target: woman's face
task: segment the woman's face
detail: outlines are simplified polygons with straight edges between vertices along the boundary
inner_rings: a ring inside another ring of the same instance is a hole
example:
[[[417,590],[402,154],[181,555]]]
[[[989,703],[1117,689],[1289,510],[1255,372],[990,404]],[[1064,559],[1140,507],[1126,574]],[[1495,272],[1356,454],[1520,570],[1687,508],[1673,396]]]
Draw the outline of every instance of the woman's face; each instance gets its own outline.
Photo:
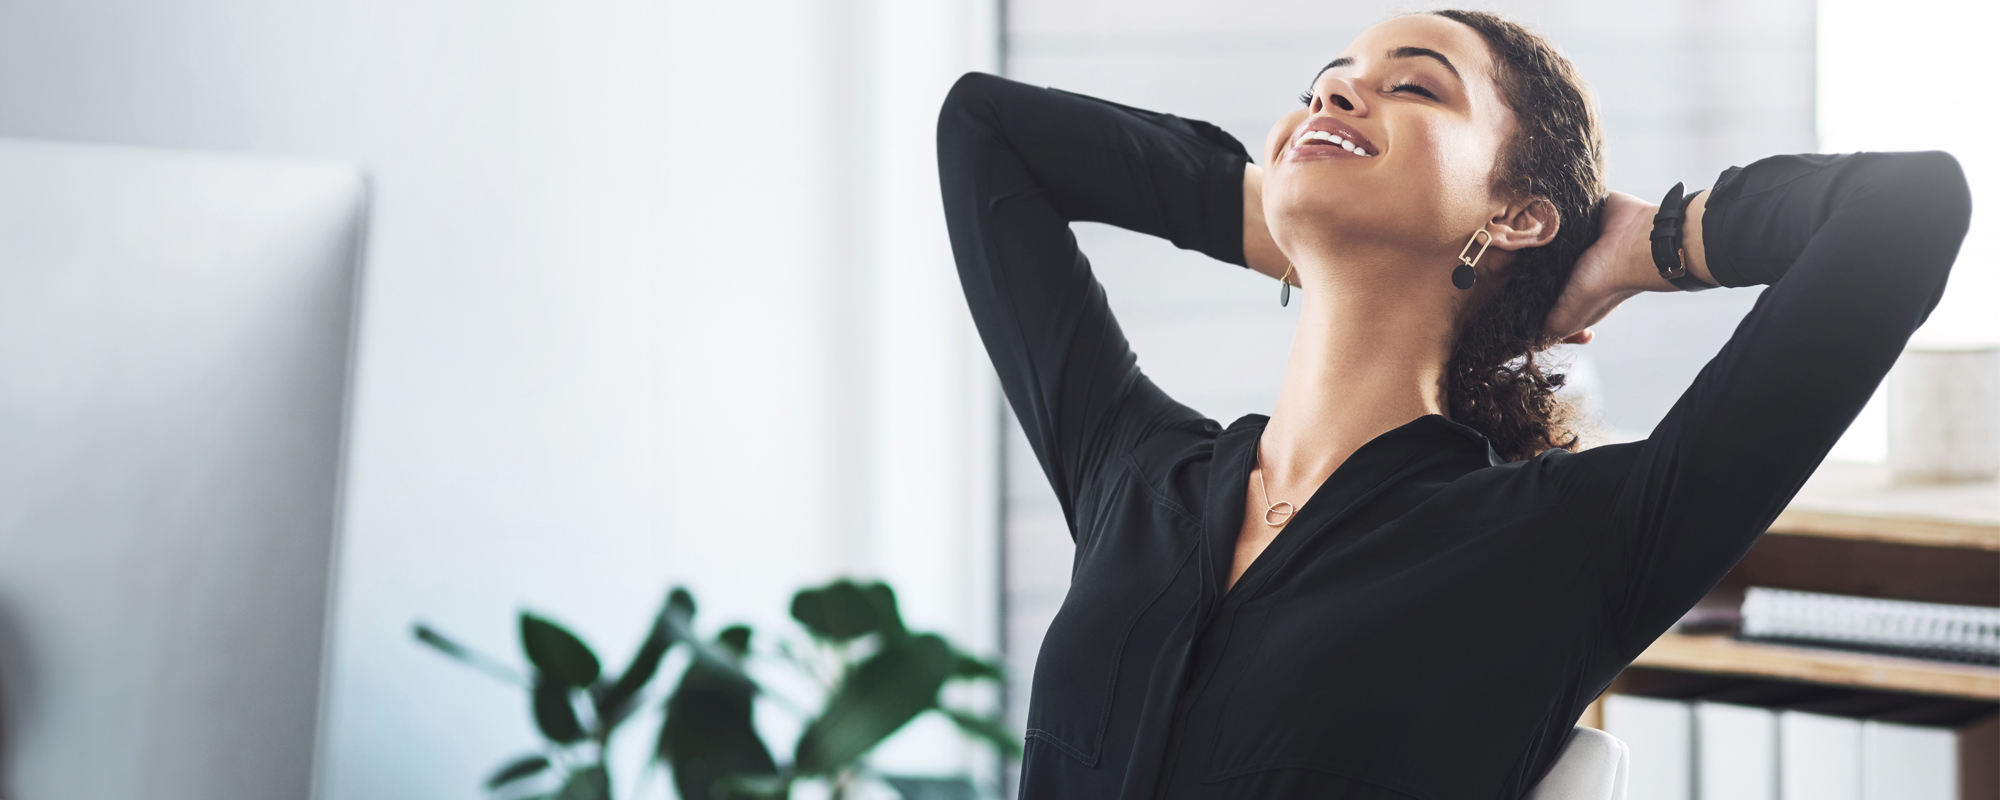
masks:
[[[1397,253],[1451,251],[1484,225],[1504,203],[1495,196],[1495,163],[1515,128],[1514,116],[1498,92],[1493,61],[1484,39],[1471,28],[1439,16],[1420,14],[1395,18],[1367,30],[1313,80],[1305,106],[1277,121],[1266,143],[1263,197],[1267,222],[1278,245],[1298,264],[1300,252],[1343,252],[1390,269],[1402,263]],[[1441,282],[1448,265],[1439,265]]]

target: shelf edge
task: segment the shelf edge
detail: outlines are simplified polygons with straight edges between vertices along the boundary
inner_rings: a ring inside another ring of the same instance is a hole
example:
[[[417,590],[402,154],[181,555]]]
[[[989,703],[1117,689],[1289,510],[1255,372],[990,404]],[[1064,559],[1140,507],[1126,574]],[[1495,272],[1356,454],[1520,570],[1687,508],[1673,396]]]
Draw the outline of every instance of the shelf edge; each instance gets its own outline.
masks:
[[[1769,534],[1868,541],[1935,547],[2000,552],[2000,526],[1969,522],[1906,516],[1868,515],[1797,509],[1787,509],[1767,529]]]
[[[1668,632],[1657,640],[1631,664],[1648,668],[1794,680],[1804,682],[2000,702],[2000,668],[1944,663],[1886,656],[1737,641],[1726,636],[1689,636]]]

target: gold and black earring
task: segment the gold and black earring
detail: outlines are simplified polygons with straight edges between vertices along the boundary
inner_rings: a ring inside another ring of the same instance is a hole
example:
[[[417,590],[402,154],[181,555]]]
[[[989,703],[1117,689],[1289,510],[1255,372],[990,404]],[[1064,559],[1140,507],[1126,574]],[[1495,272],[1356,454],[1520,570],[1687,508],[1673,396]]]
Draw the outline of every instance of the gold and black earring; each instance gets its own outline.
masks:
[[[1280,299],[1280,304],[1282,308],[1288,306],[1292,285],[1288,282],[1293,270],[1292,264],[1288,261],[1286,273],[1280,279],[1281,284]]]
[[[1454,268],[1451,277],[1453,285],[1460,290],[1470,290],[1477,281],[1476,264],[1486,251],[1491,241],[1491,235],[1486,229],[1480,229],[1473,234],[1461,251],[1458,257],[1459,265]],[[1475,242],[1480,244],[1480,250],[1468,258],[1472,246]]]

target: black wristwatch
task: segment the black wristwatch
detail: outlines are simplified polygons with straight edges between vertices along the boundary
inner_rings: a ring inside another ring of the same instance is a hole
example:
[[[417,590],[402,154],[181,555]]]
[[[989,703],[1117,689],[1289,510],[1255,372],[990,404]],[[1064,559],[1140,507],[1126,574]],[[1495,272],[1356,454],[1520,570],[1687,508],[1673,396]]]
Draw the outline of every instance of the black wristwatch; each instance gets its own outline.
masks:
[[[1715,284],[1707,283],[1692,275],[1685,266],[1682,244],[1683,225],[1687,209],[1701,192],[1683,197],[1684,183],[1676,183],[1661,202],[1659,211],[1656,215],[1650,239],[1652,256],[1660,276],[1682,290],[1691,292],[1717,288]]]

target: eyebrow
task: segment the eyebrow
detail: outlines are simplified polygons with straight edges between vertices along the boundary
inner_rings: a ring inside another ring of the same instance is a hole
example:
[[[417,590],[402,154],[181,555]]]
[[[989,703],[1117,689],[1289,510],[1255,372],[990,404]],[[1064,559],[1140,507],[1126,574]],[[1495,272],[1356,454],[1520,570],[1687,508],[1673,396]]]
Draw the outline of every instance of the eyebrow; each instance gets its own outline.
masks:
[[[1432,49],[1410,46],[1404,46],[1391,51],[1390,57],[1396,59],[1423,57],[1431,58],[1437,61],[1456,78],[1463,82],[1462,76],[1458,70],[1445,55]],[[1355,62],[1354,58],[1342,56],[1330,62],[1315,75],[1314,82],[1326,71],[1339,67],[1352,66]]]
[[[1401,58],[1426,57],[1434,59],[1442,65],[1456,78],[1463,80],[1458,70],[1445,55],[1437,51],[1425,48],[1406,46],[1397,49],[1391,53],[1391,58]]]

